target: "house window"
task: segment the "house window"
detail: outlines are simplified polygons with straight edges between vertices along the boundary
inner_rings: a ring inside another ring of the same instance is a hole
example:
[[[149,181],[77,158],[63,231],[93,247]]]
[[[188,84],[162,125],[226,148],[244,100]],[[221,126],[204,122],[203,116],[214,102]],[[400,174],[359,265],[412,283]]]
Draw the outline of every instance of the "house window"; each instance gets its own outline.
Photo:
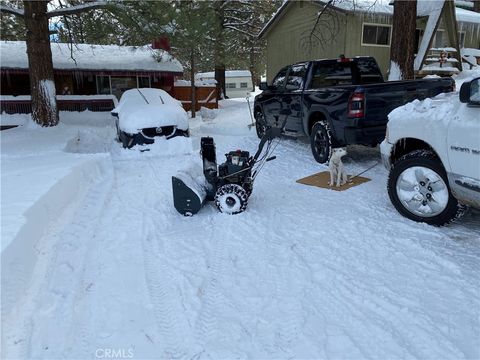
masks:
[[[229,89],[235,89],[236,87],[236,83],[226,83],[226,88]]]
[[[96,76],[97,92],[97,94],[111,94],[110,80],[110,76]]]
[[[120,98],[124,91],[134,88],[147,88],[151,87],[151,82],[150,76],[98,76],[97,74],[96,78],[97,90],[97,94],[113,94],[119,98]]]
[[[367,46],[390,46],[391,29],[390,25],[367,24],[363,24],[362,39],[362,45]]]
[[[248,88],[248,83],[244,82],[240,83],[240,88]]]
[[[151,87],[150,82],[150,76],[137,76],[137,80],[138,86],[136,87],[141,88],[149,88]]]
[[[111,86],[112,88],[111,93],[117,97],[117,99],[121,99],[120,98],[123,93],[124,92],[129,89],[136,88],[137,86],[137,80],[136,76],[111,76]]]

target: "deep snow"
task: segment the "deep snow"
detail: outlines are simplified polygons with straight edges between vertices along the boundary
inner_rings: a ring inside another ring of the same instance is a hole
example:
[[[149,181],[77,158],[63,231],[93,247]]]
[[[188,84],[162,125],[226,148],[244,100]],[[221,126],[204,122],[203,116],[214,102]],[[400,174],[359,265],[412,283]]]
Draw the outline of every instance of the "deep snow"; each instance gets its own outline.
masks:
[[[200,136],[214,136],[219,163],[227,151],[240,148],[254,152],[258,143],[244,100],[221,101],[222,109],[208,112],[208,118],[190,119],[191,139],[176,139],[177,143],[158,142],[146,152],[123,149],[114,141],[114,126],[96,126],[86,118],[84,126],[64,115],[63,124],[52,130],[26,126],[2,132],[2,245],[8,242],[2,253],[2,358],[100,358],[114,351],[126,358],[275,358],[378,359],[393,358],[452,359],[480,357],[480,213],[473,210],[453,226],[438,228],[412,222],[400,216],[391,204],[386,193],[386,170],[380,164],[364,175],[373,180],[343,192],[304,186],[294,181],[327,168],[314,162],[307,142],[283,139],[276,149],[277,160],[268,163],[258,177],[246,212],[235,216],[221,215],[210,203],[192,218],[184,218],[174,210],[171,189],[171,175],[193,163],[200,164],[198,153]],[[45,214],[40,233],[3,233],[4,226],[21,220],[20,229],[34,220],[26,213],[43,214],[39,202],[59,199],[65,203],[53,213]],[[349,174],[356,174],[380,160],[378,149],[349,147],[345,165]],[[46,200],[25,197],[29,191],[47,194]],[[98,153],[85,154],[82,139]],[[66,191],[58,192],[57,184],[63,181]],[[83,185],[83,191],[75,191],[76,182]],[[24,207],[11,210],[24,201]]]

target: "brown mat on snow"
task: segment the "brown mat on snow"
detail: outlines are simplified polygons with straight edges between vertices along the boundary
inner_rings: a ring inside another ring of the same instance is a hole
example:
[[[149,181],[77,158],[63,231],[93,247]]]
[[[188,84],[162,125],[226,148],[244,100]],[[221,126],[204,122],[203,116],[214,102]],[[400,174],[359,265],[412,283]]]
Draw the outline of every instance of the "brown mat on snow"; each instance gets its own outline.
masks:
[[[329,189],[337,191],[343,191],[370,181],[371,179],[359,176],[354,178],[347,183],[339,187],[333,186],[331,187],[328,183],[330,180],[330,174],[328,170],[323,172],[317,173],[301,179],[297,180],[296,182],[306,185]]]

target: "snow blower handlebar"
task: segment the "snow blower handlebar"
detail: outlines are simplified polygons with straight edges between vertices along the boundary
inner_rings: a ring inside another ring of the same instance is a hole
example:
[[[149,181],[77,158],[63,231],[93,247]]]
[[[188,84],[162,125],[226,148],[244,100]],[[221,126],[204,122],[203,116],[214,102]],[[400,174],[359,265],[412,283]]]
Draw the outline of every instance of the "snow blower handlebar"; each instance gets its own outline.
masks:
[[[275,127],[271,127],[266,130],[265,133],[261,139],[259,146],[257,151],[253,157],[253,160],[256,162],[260,156],[263,151],[264,147],[267,142],[271,142],[273,139],[281,136],[283,132],[283,128],[285,125],[286,121],[286,119],[280,128]],[[269,161],[274,159],[270,158],[266,160]]]
[[[251,170],[254,166],[262,153],[266,144],[271,142],[273,139],[278,138],[283,134],[285,125],[289,114],[285,114],[287,115],[281,127],[268,127],[259,144],[257,151],[253,157],[249,161],[250,165],[248,167],[233,173],[218,178],[223,180],[240,174],[247,171]],[[263,161],[268,162],[276,159],[276,156],[270,156]]]

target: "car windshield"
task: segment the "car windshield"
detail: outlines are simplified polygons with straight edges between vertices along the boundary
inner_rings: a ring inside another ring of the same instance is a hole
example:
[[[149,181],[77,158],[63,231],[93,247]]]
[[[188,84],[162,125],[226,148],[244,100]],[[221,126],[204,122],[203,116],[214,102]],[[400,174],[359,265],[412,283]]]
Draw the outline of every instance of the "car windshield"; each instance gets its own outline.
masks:
[[[152,88],[136,88],[125,91],[120,100],[119,104],[115,110],[114,108],[114,112],[121,112],[127,110],[125,109],[131,110],[136,107],[140,106],[151,105],[170,105],[181,106],[180,102],[172,97],[166,92],[164,90]]]

